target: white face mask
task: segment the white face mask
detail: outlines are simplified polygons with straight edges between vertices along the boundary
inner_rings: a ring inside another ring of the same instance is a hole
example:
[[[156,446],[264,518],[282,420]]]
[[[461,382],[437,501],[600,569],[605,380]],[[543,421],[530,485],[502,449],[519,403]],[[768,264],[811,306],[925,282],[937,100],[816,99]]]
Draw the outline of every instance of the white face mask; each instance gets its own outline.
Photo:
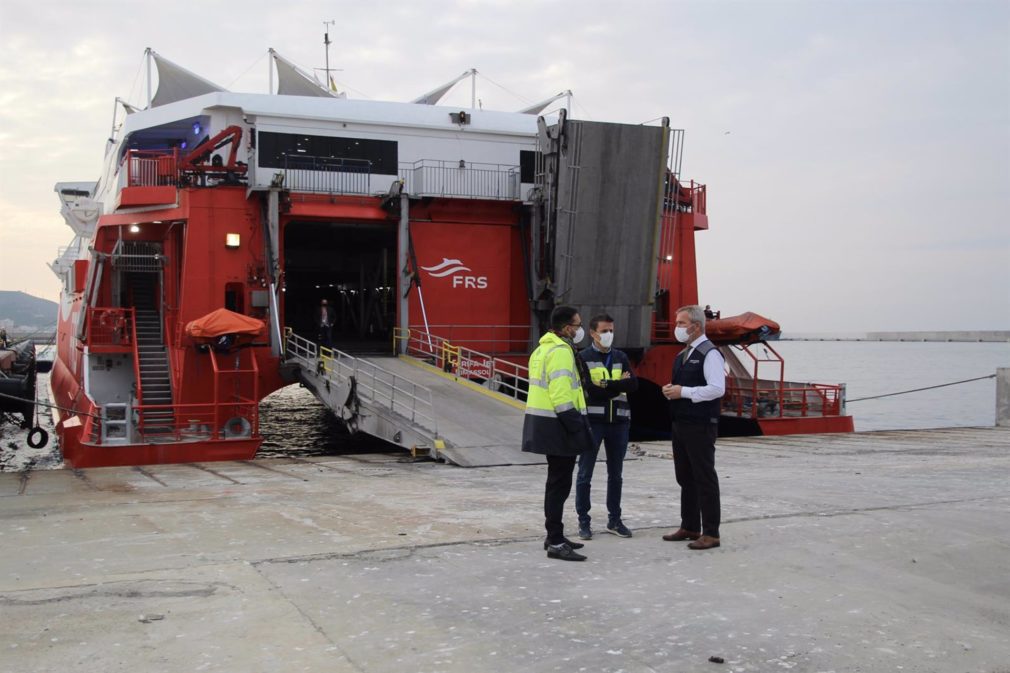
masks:
[[[687,327],[676,326],[675,329],[675,337],[679,343],[688,343],[690,340]]]
[[[599,334],[600,344],[603,348],[610,348],[613,342],[614,335],[613,332],[605,332]]]
[[[585,333],[583,328],[579,327],[576,332],[573,338],[573,343],[578,344],[584,339]]]

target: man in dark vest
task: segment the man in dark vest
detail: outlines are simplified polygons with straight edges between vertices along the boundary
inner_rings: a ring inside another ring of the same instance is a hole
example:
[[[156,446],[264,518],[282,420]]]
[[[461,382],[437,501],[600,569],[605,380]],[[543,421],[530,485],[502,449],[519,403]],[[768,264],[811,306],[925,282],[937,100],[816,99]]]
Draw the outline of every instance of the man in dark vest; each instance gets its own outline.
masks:
[[[671,383],[663,386],[662,392],[671,402],[673,456],[677,481],[681,488],[681,523],[678,531],[662,536],[667,541],[693,540],[687,546],[695,551],[720,547],[720,491],[714,460],[721,398],[725,391],[725,361],[716,347],[705,335],[705,312],[700,306],[687,306],[677,310],[675,332],[677,340],[687,345],[674,362]]]

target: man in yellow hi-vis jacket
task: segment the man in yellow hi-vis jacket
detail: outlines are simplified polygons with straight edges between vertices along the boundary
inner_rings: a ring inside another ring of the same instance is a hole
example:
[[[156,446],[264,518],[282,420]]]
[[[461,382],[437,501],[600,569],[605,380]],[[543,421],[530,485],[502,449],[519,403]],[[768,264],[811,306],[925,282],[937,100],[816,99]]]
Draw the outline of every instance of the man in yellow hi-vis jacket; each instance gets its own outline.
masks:
[[[585,556],[575,551],[584,545],[568,540],[563,533],[563,515],[565,502],[571,491],[573,472],[577,456],[593,446],[580,375],[573,344],[582,341],[584,332],[578,310],[569,306],[558,306],[551,312],[551,330],[541,337],[538,348],[531,354],[529,362],[529,387],[523,430],[522,451],[546,455],[548,466],[544,505],[546,536],[544,544],[548,557],[574,561],[585,561]]]

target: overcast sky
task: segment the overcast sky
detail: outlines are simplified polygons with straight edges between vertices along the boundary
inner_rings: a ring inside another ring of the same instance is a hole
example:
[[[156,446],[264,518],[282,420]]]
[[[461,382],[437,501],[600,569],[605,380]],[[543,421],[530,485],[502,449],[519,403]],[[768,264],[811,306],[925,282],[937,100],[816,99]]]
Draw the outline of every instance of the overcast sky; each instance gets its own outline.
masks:
[[[331,64],[350,97],[406,101],[475,66],[480,72],[478,95],[485,108],[513,110],[569,87],[575,92],[574,117],[636,124],[665,115],[686,132],[683,176],[708,184],[710,230],[697,234],[701,301],[730,314],[751,310],[780,321],[786,331],[856,331],[886,329],[1010,329],[1010,1],[860,2],[602,2],[440,1],[382,2],[137,2],[0,0],[0,288],[56,299],[59,284],[46,265],[71,238],[52,189],[57,181],[98,179],[116,95],[144,104],[143,51],[145,46],[231,90],[266,92],[269,46],[306,69],[323,66],[322,22],[333,18]],[[470,86],[460,85],[443,102],[467,105]]]

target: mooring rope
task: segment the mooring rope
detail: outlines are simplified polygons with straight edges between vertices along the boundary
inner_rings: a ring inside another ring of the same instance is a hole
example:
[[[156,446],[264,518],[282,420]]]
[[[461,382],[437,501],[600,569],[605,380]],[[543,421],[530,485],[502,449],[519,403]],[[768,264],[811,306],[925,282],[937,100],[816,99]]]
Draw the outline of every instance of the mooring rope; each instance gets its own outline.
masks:
[[[934,389],[956,385],[971,382],[995,378],[997,374],[993,374],[985,376],[958,381],[931,386],[903,391],[881,395],[845,400],[846,404],[856,402],[881,398]]]
[[[49,403],[16,396],[3,393],[0,393],[0,397],[3,397],[33,404],[39,406],[39,405],[57,409],[70,413],[85,416],[89,416],[93,418],[100,419],[99,415],[82,412],[72,409]]]

